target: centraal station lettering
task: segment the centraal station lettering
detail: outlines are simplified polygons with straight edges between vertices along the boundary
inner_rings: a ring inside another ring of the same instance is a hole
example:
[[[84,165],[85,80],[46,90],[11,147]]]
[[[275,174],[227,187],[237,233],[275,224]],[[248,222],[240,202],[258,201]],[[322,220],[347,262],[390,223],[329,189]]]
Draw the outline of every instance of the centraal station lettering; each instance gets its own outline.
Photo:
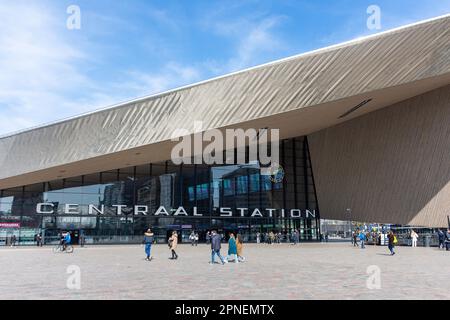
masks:
[[[104,205],[97,206],[90,204],[88,207],[88,214],[93,215],[103,215],[107,214],[122,215],[142,215],[167,216],[171,215],[176,216],[204,216],[204,214],[198,211],[198,207],[193,207],[192,210],[186,211],[184,207],[181,206],[177,208],[166,209],[164,206],[160,206],[156,211],[152,212],[149,211],[149,207],[145,205],[137,205],[133,207],[129,207],[125,205],[111,205],[107,211]],[[316,218],[316,210],[286,209],[267,208],[263,209],[255,208],[239,208],[221,207],[219,208],[214,208],[213,211],[218,212],[220,217],[268,217],[272,218],[277,217],[286,218],[284,217],[297,218]],[[55,214],[55,203],[38,203],[36,206],[36,214]],[[63,212],[58,212],[61,214],[80,214],[80,205],[76,204],[65,204],[63,207]]]

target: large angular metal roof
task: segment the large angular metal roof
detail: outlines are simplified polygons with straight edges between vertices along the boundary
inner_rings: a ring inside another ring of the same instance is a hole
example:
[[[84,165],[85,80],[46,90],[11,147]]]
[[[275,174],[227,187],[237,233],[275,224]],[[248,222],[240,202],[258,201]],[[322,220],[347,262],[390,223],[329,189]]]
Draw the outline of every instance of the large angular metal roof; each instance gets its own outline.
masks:
[[[184,128],[193,134],[195,121],[203,121],[203,129],[235,127],[248,128],[280,128],[282,138],[309,134],[450,83],[450,15],[433,19],[285,59],[159,94],[124,103],[116,106],[9,135],[0,138],[0,189],[127,166],[169,159],[172,143],[170,139],[175,129]],[[344,117],[340,117],[362,101],[371,99],[369,103]]]

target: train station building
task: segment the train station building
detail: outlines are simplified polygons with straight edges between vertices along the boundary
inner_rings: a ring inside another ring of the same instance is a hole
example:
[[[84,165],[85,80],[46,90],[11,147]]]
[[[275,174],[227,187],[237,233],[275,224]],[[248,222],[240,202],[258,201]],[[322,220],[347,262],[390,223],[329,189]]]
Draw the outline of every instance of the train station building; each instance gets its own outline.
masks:
[[[447,15],[280,60],[191,85],[0,137],[0,239],[15,233],[21,244],[32,243],[35,234],[40,233],[51,242],[61,230],[70,230],[76,238],[82,233],[90,243],[136,243],[141,241],[143,231],[151,226],[162,243],[170,231],[177,230],[183,243],[194,229],[203,240],[207,230],[232,231],[241,233],[247,241],[255,241],[257,232],[298,230],[302,241],[317,241],[319,237],[320,219],[348,220],[432,227],[446,227],[450,209],[450,16]],[[223,163],[178,162],[172,156],[177,143],[173,132],[184,132],[179,138],[215,130],[222,132],[229,130],[256,130],[257,135],[278,129],[278,166],[268,174],[266,164],[246,156],[243,163],[236,160],[240,152],[249,150],[252,138],[248,140],[245,148],[215,150],[234,155]],[[199,131],[194,125],[200,121],[204,127]]]

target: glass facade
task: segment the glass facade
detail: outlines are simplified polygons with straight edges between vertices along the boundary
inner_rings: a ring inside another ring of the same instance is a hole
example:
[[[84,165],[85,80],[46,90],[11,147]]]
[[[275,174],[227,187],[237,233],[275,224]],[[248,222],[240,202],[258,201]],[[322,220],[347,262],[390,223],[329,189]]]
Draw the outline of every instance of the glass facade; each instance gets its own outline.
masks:
[[[58,233],[63,230],[70,230],[76,243],[81,234],[85,235],[86,243],[141,243],[144,230],[151,226],[158,242],[166,242],[169,231],[178,230],[181,242],[186,242],[191,231],[196,230],[204,242],[207,230],[215,229],[226,234],[231,231],[241,233],[246,241],[256,241],[256,233],[276,232],[289,233],[297,229],[300,235],[300,240],[309,241],[318,239],[320,220],[307,142],[305,136],[281,141],[280,146],[280,161],[285,175],[279,180],[267,175],[262,175],[260,166],[257,161],[234,165],[191,165],[187,164],[175,165],[170,161],[148,164],[8,189],[0,191],[0,245],[5,244],[7,239],[15,235],[19,244],[34,244],[34,235],[41,233],[46,244],[56,242]]]

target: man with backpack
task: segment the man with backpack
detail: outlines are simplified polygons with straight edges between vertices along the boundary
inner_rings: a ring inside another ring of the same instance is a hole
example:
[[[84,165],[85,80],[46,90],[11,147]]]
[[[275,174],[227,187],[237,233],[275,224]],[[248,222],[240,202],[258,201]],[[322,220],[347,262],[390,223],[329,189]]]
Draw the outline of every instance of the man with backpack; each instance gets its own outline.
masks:
[[[365,249],[365,246],[366,236],[364,232],[365,231],[360,231],[359,238],[361,246],[361,249]]]
[[[388,237],[388,247],[391,253],[391,255],[395,255],[394,248],[398,241],[396,237],[392,231],[393,230],[390,230],[387,237]]]

